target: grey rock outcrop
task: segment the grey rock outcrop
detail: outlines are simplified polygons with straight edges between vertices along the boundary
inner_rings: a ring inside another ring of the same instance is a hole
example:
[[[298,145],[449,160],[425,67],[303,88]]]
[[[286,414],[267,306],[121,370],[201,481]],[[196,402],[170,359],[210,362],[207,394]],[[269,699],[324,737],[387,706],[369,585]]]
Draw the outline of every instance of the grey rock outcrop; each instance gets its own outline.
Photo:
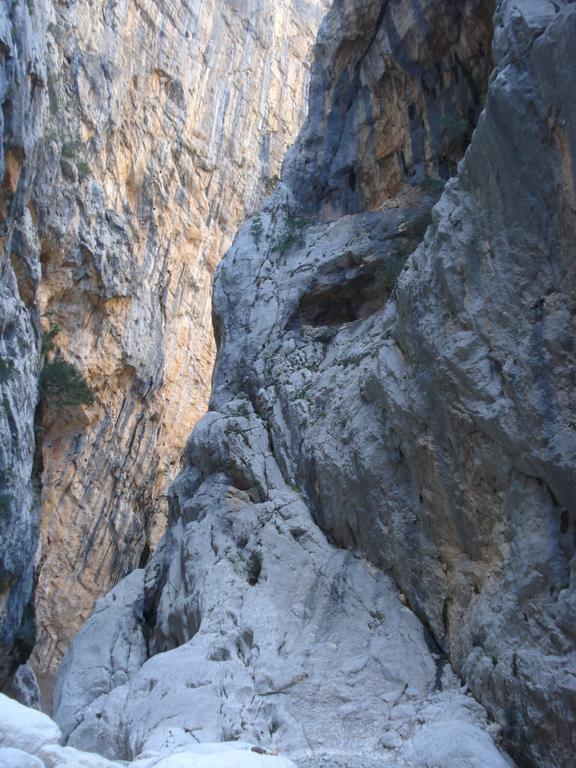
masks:
[[[487,734],[485,714],[459,687],[454,671],[502,728],[501,738],[519,765],[570,768],[576,748],[575,512],[574,263],[576,128],[572,76],[576,69],[576,4],[502,0],[495,9],[478,2],[337,2],[321,28],[307,124],[285,167],[285,182],[240,233],[217,273],[214,323],[219,349],[209,413],[195,429],[186,449],[184,470],[171,489],[171,527],[130,607],[115,618],[149,660],[116,687],[90,692],[82,682],[92,663],[88,645],[103,633],[111,608],[94,616],[78,637],[60,672],[55,714],[71,744],[128,756],[167,740],[249,738],[301,753],[344,750],[389,756],[392,765],[505,765]],[[472,747],[463,753],[468,728]]]
[[[39,508],[33,484],[34,450],[34,415],[36,407],[39,351],[37,317],[31,308],[39,274],[39,264],[35,257],[37,249],[29,206],[40,127],[39,120],[46,78],[45,47],[40,31],[44,22],[41,4],[35,1],[11,0],[0,8],[0,166],[0,524],[0,689],[4,686],[18,666],[27,660],[34,644],[35,632],[34,609],[34,559],[38,543]]]
[[[332,547],[313,520],[299,492],[287,485],[272,454],[266,425],[246,399],[228,401],[221,411],[209,413],[196,429],[186,451],[195,468],[175,483],[173,503],[181,515],[138,590],[144,572],[136,571],[103,600],[71,646],[59,674],[55,699],[56,717],[71,746],[129,760],[142,753],[182,748],[191,742],[248,740],[301,758],[321,754],[389,758],[391,766],[418,765],[423,754],[447,765],[491,766],[504,768],[509,763],[500,755],[487,732],[484,710],[463,691],[448,665],[430,649],[423,625],[401,601],[392,580],[357,554]],[[454,754],[454,738],[463,745]]]

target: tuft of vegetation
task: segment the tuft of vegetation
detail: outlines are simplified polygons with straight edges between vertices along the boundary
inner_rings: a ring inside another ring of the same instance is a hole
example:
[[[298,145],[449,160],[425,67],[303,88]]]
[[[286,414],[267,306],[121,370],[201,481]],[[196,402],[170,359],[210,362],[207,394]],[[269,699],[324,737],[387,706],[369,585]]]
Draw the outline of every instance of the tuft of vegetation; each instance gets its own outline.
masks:
[[[90,175],[91,171],[90,166],[84,161],[81,160],[76,163],[77,173],[78,171],[79,180],[82,181]]]
[[[85,159],[85,146],[83,142],[79,140],[64,142],[61,147],[61,154],[63,158],[74,163],[80,180],[81,181],[88,177],[91,171],[89,165]]]
[[[447,138],[451,141],[457,141],[463,139],[468,134],[469,128],[468,121],[455,111],[450,111],[442,116],[441,121],[441,126]]]
[[[60,330],[59,324],[51,321],[50,328],[42,333],[41,353],[44,360],[39,380],[40,399],[42,404],[56,410],[83,405],[91,405],[94,401],[94,394],[86,382],[82,374],[73,364],[66,361],[59,351],[55,351],[55,340]]]
[[[83,146],[82,142],[78,140],[74,141],[65,142],[62,144],[61,151],[62,156],[69,159],[75,159],[82,150]]]
[[[49,329],[42,331],[41,352],[41,356],[46,356],[55,349],[55,339],[60,330],[59,324],[51,321]]]
[[[305,245],[304,232],[304,228],[307,223],[306,219],[295,216],[292,212],[288,212],[286,217],[285,228],[284,232],[274,244],[273,251],[285,252],[293,248],[301,248]]]
[[[58,352],[53,358],[45,362],[41,372],[39,384],[41,398],[46,405],[58,410],[63,408],[84,405],[91,405],[94,401],[94,396],[79,370],[72,364],[65,361]]]
[[[258,582],[261,574],[263,558],[260,550],[254,550],[246,561],[245,564],[245,573],[247,581],[251,586],[255,586]]]
[[[262,222],[260,216],[256,216],[253,220],[251,224],[251,234],[255,241],[258,249],[259,248],[261,237],[263,233],[263,227]]]
[[[2,384],[9,380],[12,376],[14,372],[14,361],[10,359],[0,355],[0,384]]]
[[[272,176],[264,178],[264,185],[266,193],[268,194],[272,193],[280,181],[280,177],[276,174]]]

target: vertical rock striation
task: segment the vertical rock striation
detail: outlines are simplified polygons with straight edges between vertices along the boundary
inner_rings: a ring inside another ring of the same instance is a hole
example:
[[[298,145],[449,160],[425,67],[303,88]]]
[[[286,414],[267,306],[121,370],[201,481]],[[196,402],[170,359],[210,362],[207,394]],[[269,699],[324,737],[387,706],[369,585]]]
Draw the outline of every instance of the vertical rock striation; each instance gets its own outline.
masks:
[[[34,415],[36,407],[39,347],[37,330],[38,317],[34,307],[34,294],[40,275],[33,215],[30,202],[38,139],[41,133],[42,92],[46,84],[45,45],[41,33],[44,21],[40,3],[14,0],[3,4],[0,10],[0,123],[0,281],[0,687],[4,685],[18,665],[27,661],[34,643],[34,558],[38,542],[39,508],[32,480],[35,448],[34,433]]]
[[[57,686],[56,715],[71,743],[125,757],[161,743],[248,737],[296,752],[339,750],[384,755],[395,765],[503,765],[486,731],[483,712],[459,691],[450,664],[501,726],[501,738],[520,766],[570,767],[575,749],[575,586],[574,260],[576,124],[570,91],[575,60],[576,5],[569,2],[377,2],[336,2],[319,31],[308,121],[286,164],[283,183],[241,232],[218,270],[214,294],[214,326],[219,347],[209,412],[192,433],[185,454],[185,468],[172,487],[170,531],[149,566],[118,586],[86,624],[64,661]],[[124,642],[92,652],[96,639],[111,631]]]
[[[179,467],[182,445],[206,404],[214,351],[210,329],[212,272],[239,224],[253,209],[303,119],[308,50],[320,19],[324,2],[213,2],[140,2],[96,6],[86,3],[57,9],[52,148],[58,158],[46,196],[38,185],[40,216],[46,224],[43,241],[42,313],[59,321],[61,347],[76,358],[98,398],[80,429],[57,422],[48,423],[44,443],[42,554],[37,604],[41,629],[37,657],[44,668],[54,668],[66,646],[91,609],[93,600],[133,567],[153,548],[165,524],[165,490]]]

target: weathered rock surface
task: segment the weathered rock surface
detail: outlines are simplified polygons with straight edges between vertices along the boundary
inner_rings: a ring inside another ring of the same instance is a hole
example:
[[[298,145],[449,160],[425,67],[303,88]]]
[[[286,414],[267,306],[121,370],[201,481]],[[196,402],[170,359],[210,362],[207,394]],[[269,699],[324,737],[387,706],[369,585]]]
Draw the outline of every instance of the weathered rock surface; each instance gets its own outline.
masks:
[[[17,749],[34,754],[38,753],[47,744],[59,743],[61,737],[61,732],[57,724],[45,714],[36,710],[28,708],[0,693],[0,747],[4,748]]]
[[[119,768],[131,765],[135,768],[295,768],[294,764],[285,758],[259,749],[250,744],[237,742],[191,745],[184,749],[169,749],[163,752],[149,752],[140,759],[132,763],[110,761],[100,755],[60,745],[61,735],[60,729],[47,715],[28,708],[0,694],[0,768]]]
[[[139,575],[119,585],[116,599],[131,603],[118,613],[109,602],[85,625],[64,662],[57,688],[56,716],[71,744],[126,756],[170,740],[249,738],[302,754],[346,751],[430,766],[505,764],[486,732],[484,711],[460,691],[450,665],[503,728],[504,741],[521,766],[571,767],[576,747],[575,569],[574,264],[576,129],[571,75],[576,71],[576,4],[505,0],[496,5],[493,42],[488,3],[369,3],[336,1],[320,32],[308,123],[287,164],[283,184],[239,235],[219,270],[214,297],[218,357],[209,414],[197,426],[186,449],[184,470],[172,488],[172,525],[134,597],[128,595]],[[112,622],[130,639],[106,658],[105,689],[82,684],[94,665],[90,647]],[[128,669],[133,656],[150,656],[143,666],[114,681],[116,668]],[[468,141],[468,152],[433,209],[429,212]]]
[[[31,255],[30,229],[31,217],[28,207],[37,142],[41,131],[40,124],[42,86],[46,83],[45,45],[42,35],[43,20],[38,2],[14,0],[3,4],[0,10],[0,133],[0,336],[0,689],[18,665],[27,661],[34,643],[33,591],[34,583],[34,557],[38,544],[39,510],[32,483],[34,456],[34,414],[36,409],[39,348],[35,326],[37,319],[31,305],[33,288],[39,278],[40,268]]]
[[[44,668],[53,668],[98,596],[136,565],[156,543],[165,525],[165,490],[179,468],[181,451],[192,426],[205,410],[214,355],[210,303],[213,270],[240,223],[252,212],[304,118],[308,52],[325,6],[325,0],[254,0],[239,2],[194,2],[80,5],[58,11],[56,22],[57,109],[52,123],[67,126],[49,140],[60,165],[45,214],[44,256],[46,264],[41,290],[41,311],[61,323],[61,347],[77,360],[97,394],[97,403],[79,428],[51,421],[44,442],[42,560],[37,594],[40,634],[36,657]],[[66,178],[70,164],[73,180]]]
[[[297,492],[287,486],[270,451],[266,428],[245,400],[229,402],[223,412],[209,414],[198,426],[188,450],[195,460],[200,488],[192,499],[187,494],[188,477],[176,486],[183,516],[165,544],[167,569],[163,573],[159,555],[139,592],[144,573],[136,571],[99,602],[96,612],[82,629],[65,658],[56,692],[56,714],[70,745],[129,760],[149,751],[183,748],[194,741],[247,740],[286,752],[295,758],[324,753],[348,756],[378,754],[392,765],[418,765],[426,742],[426,756],[448,766],[447,750],[454,748],[454,731],[461,730],[459,763],[478,767],[508,765],[483,729],[486,725],[483,709],[464,692],[448,666],[430,651],[423,626],[401,601],[391,579],[363,559],[329,545]],[[216,455],[202,457],[208,433]],[[160,596],[151,591],[155,575],[165,587]],[[229,461],[234,468],[235,485],[223,471]],[[137,671],[138,661],[146,654],[153,656]],[[106,641],[103,627],[115,641]]]
[[[12,674],[6,683],[3,687],[3,693],[19,702],[25,706],[37,709],[41,709],[41,694],[36,676],[30,664],[26,663],[18,666],[16,672]]]
[[[93,407],[42,410],[35,470],[41,491],[42,522],[37,599],[39,633],[34,662],[44,672],[51,671],[99,596],[147,557],[165,527],[165,490],[180,466],[181,449],[192,426],[205,409],[215,348],[210,330],[212,274],[239,224],[252,213],[303,120],[309,51],[327,0],[269,0],[108,3],[10,0],[0,11],[3,152],[1,156],[3,237],[0,353],[12,375],[0,373],[4,402],[1,416],[2,466],[15,474],[2,479],[3,570],[2,575],[3,646],[11,649],[32,591],[32,562],[38,535],[38,515],[30,489],[39,352],[39,322],[59,325],[55,348],[82,372],[96,395]]]

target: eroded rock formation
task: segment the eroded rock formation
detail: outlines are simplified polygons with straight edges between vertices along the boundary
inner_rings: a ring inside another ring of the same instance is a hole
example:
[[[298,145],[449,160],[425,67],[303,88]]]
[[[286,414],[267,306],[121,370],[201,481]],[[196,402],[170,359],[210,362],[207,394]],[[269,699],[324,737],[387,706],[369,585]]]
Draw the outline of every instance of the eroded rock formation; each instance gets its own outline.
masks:
[[[101,602],[64,660],[57,687],[56,716],[71,743],[125,757],[170,741],[251,738],[298,753],[342,751],[388,759],[391,765],[482,766],[507,764],[486,732],[485,712],[460,690],[453,669],[501,726],[500,737],[520,766],[571,766],[575,749],[575,606],[574,260],[576,123],[571,96],[575,59],[576,4],[502,0],[494,7],[484,2],[336,2],[320,30],[308,121],[284,169],[284,182],[237,238],[217,272],[214,323],[219,348],[209,413],[195,429],[186,449],[184,470],[171,489],[171,528],[146,571],[136,571]]]
[[[3,61],[5,239],[3,254],[3,348],[9,360],[17,359],[15,374],[3,383],[7,404],[2,429],[13,443],[5,462],[17,475],[2,490],[7,519],[20,518],[17,526],[7,522],[6,570],[22,580],[22,596],[9,610],[8,645],[31,592],[37,521],[28,490],[33,448],[33,426],[39,358],[39,327],[58,326],[55,349],[82,372],[96,397],[92,407],[43,410],[37,428],[36,478],[41,495],[42,521],[37,600],[39,635],[34,660],[43,671],[54,669],[71,638],[92,609],[94,599],[147,557],[165,526],[165,490],[178,469],[185,438],[205,408],[214,353],[210,322],[211,275],[240,223],[253,212],[304,117],[308,53],[326,4],[323,0],[252,0],[244,2],[178,2],[64,3],[41,0],[14,2],[4,5],[0,18]]]

